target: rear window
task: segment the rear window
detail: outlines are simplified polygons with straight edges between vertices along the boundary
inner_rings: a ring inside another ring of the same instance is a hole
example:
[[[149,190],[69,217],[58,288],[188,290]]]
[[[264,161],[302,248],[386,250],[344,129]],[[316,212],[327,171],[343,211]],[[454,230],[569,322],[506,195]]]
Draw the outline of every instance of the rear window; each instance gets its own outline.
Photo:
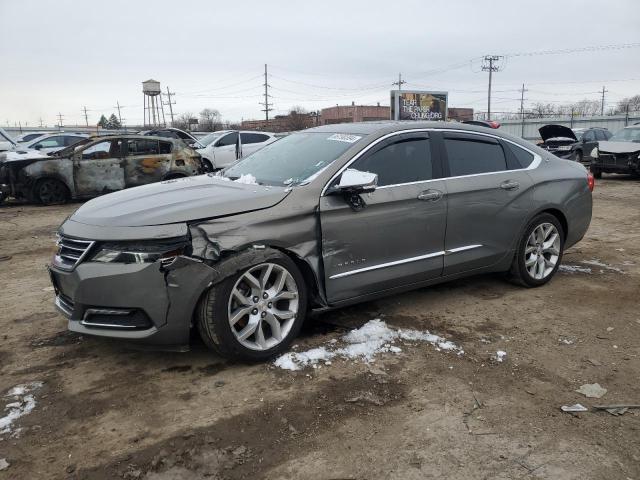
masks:
[[[522,168],[526,168],[530,166],[534,159],[534,155],[527,151],[522,148],[508,142],[504,142],[504,144],[513,154],[518,162],[519,166]]]

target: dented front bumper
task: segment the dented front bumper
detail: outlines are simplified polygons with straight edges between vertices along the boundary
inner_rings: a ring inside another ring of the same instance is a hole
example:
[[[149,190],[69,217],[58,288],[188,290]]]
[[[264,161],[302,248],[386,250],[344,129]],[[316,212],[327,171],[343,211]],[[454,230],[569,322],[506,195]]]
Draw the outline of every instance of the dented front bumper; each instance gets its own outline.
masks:
[[[201,294],[210,280],[213,270],[203,262],[180,255],[168,267],[159,262],[144,264],[107,264],[95,262],[83,262],[70,272],[53,266],[49,270],[56,295],[56,307],[68,320],[68,329],[83,334],[131,340],[173,349],[188,347],[193,314]]]

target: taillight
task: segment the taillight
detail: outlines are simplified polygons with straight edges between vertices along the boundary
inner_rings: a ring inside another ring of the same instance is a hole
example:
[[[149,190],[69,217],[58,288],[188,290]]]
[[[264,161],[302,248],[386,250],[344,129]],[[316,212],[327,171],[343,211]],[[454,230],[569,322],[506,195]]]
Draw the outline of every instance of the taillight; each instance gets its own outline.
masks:
[[[592,192],[593,192],[595,185],[595,179],[592,173],[590,172],[588,172],[587,181],[589,190]]]

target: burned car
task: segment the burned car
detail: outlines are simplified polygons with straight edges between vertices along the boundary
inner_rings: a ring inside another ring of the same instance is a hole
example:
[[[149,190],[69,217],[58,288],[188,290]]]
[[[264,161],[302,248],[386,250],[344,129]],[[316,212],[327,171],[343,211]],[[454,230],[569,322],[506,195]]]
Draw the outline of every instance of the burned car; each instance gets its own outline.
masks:
[[[8,152],[0,154],[0,198],[12,197],[41,203],[46,205],[62,203],[70,199],[88,198],[140,185],[197,174],[201,167],[199,154],[179,140],[137,135],[116,135],[107,137],[94,137],[83,140],[62,150],[46,155],[36,151],[18,152]]]
[[[607,141],[599,142],[599,144],[591,153],[591,171],[596,178],[600,178],[603,173],[615,173],[630,174],[636,176],[640,176],[640,125],[636,126],[635,125],[624,128],[616,133]]]
[[[226,357],[263,361],[287,349],[310,311],[322,311],[484,272],[505,272],[512,281],[529,288],[546,284],[558,270],[564,250],[581,240],[591,222],[593,177],[578,163],[564,161],[522,139],[482,127],[441,122],[368,122],[328,125],[296,132],[268,145],[222,171],[220,175],[208,174],[111,193],[85,203],[59,227],[58,249],[49,268],[57,307],[67,319],[70,331],[147,343],[169,349],[187,349],[192,329],[197,330],[207,345]]]
[[[611,137],[611,133],[607,129],[595,127],[589,128],[580,128],[574,129],[561,125],[550,124],[540,128],[539,132],[543,142],[540,147],[552,153],[560,158],[574,160],[587,165],[591,162],[590,152],[597,146],[599,141],[606,140]]]

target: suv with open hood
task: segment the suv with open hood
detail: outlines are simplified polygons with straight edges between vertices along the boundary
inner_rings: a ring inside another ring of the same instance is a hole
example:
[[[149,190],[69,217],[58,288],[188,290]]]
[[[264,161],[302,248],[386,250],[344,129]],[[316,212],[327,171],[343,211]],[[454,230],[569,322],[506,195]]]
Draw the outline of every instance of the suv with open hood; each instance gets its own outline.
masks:
[[[560,158],[569,159],[588,165],[591,161],[590,152],[597,146],[599,141],[607,140],[612,135],[607,129],[597,127],[572,129],[562,125],[551,124],[543,126],[539,130],[543,142],[540,146],[552,153]]]

